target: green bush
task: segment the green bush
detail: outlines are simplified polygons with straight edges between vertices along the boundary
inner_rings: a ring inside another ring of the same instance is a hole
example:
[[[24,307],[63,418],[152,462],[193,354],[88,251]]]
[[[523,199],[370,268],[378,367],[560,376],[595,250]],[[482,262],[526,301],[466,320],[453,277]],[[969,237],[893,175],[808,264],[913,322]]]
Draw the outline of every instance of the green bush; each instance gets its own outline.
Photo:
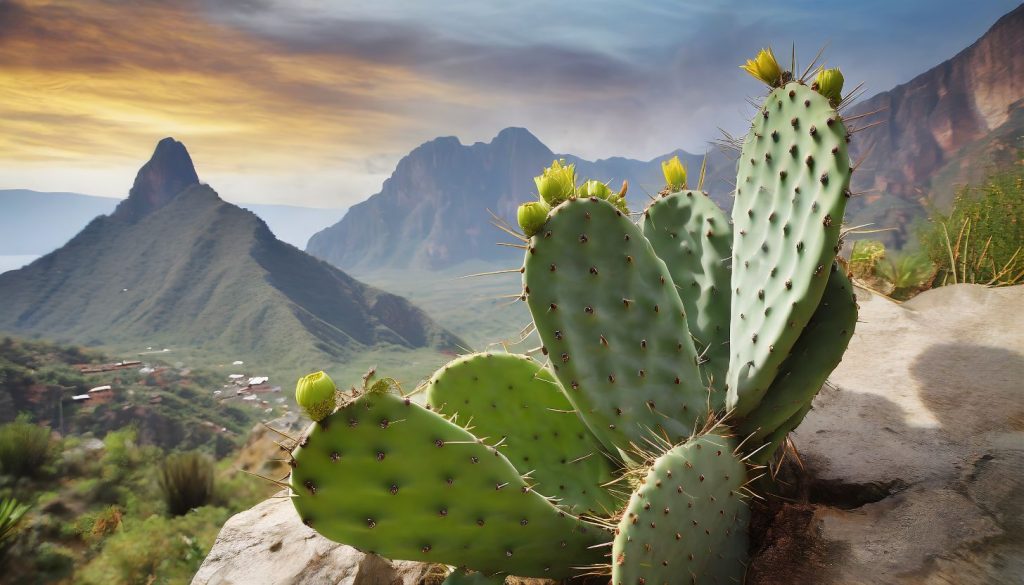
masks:
[[[209,457],[197,452],[168,455],[160,468],[159,485],[169,513],[175,516],[183,515],[192,509],[201,507],[210,502],[214,491],[214,466]]]
[[[896,300],[905,300],[928,288],[935,276],[936,271],[935,267],[927,257],[920,254],[905,254],[898,256],[886,258],[875,267],[875,274],[890,287],[888,295]]]
[[[29,509],[28,505],[19,502],[13,498],[5,498],[0,501],[0,559],[2,559],[8,548],[13,541],[18,526],[22,519]]]
[[[937,213],[925,224],[917,230],[923,250],[937,267],[936,284],[973,283],[1001,286],[1024,283],[1024,179],[1024,168],[1020,168],[994,175],[978,188],[964,188],[957,194],[952,211],[947,215]]]
[[[26,415],[20,415],[16,421],[3,425],[0,429],[0,467],[4,473],[18,477],[38,477],[42,475],[53,454],[49,429],[31,423]]]
[[[219,508],[203,507],[179,517],[167,519],[156,514],[144,520],[125,524],[124,528],[106,539],[100,554],[76,574],[76,581],[85,584],[108,585],[112,583],[178,583],[187,584],[198,569],[213,543],[221,525],[228,519],[228,512]]]
[[[849,264],[850,271],[854,277],[862,280],[874,277],[877,265],[884,259],[886,252],[885,246],[882,242],[875,240],[858,240],[853,243]]]

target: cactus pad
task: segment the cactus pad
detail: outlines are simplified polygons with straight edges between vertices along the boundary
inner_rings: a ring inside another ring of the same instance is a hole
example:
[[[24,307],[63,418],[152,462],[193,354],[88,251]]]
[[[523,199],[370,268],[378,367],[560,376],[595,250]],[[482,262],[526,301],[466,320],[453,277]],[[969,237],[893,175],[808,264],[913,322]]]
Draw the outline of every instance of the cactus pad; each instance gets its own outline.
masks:
[[[829,268],[836,255],[850,177],[846,128],[826,97],[795,81],[772,91],[755,117],[741,154],[733,214],[732,309],[727,407],[742,416],[754,410],[778,372],[779,367],[817,307],[828,279]]]
[[[314,423],[293,453],[294,463],[290,481],[295,506],[302,520],[327,538],[394,559],[436,562],[471,568],[491,574],[500,572],[559,579],[571,575],[570,567],[595,562],[601,555],[589,548],[601,538],[598,529],[585,526],[532,490],[504,455],[437,414],[397,396],[384,393],[368,393],[347,404],[318,423]]]
[[[577,416],[554,376],[533,359],[519,355],[495,353],[481,353],[458,358],[437,371],[427,384],[427,403],[436,411],[448,415],[458,415],[457,421],[470,426],[474,435],[503,441],[500,450],[522,472],[532,471],[536,492],[559,499],[559,504],[576,513],[587,511],[609,514],[620,506],[621,502],[602,486],[613,479],[613,465],[601,451],[601,446]]]
[[[505,583],[507,577],[503,574],[493,575],[486,575],[482,573],[474,571],[470,572],[462,569],[454,569],[443,582],[442,585],[501,585]]]
[[[644,235],[651,243],[656,253],[667,265],[685,307],[689,329],[697,344],[705,385],[712,388],[711,403],[715,410],[723,409],[725,402],[724,384],[729,361],[730,277],[732,230],[729,220],[718,206],[704,192],[691,190],[674,192],[653,201],[645,212],[642,227]]]
[[[655,461],[634,493],[618,525],[612,551],[612,585],[669,585],[681,583],[742,583],[747,557],[747,528],[750,511],[739,490],[746,481],[746,465],[734,454],[735,443],[730,439],[714,433],[696,437],[670,450]]]
[[[834,264],[822,300],[788,356],[782,365],[778,375],[758,407],[743,420],[737,429],[742,436],[752,435],[749,446],[754,447],[780,427],[811,402],[829,375],[840,362],[855,329],[858,313],[851,283],[845,273]],[[801,417],[783,432],[783,437],[800,423]]]
[[[687,327],[684,309],[669,272],[635,224],[608,202],[595,199],[570,200],[554,209],[542,229],[530,240],[524,267],[524,290],[543,348],[570,401],[596,437],[613,453],[626,458],[631,444],[644,445],[653,436],[665,436],[674,442],[689,436],[706,418],[708,392],[704,389],[696,363],[696,351]]]

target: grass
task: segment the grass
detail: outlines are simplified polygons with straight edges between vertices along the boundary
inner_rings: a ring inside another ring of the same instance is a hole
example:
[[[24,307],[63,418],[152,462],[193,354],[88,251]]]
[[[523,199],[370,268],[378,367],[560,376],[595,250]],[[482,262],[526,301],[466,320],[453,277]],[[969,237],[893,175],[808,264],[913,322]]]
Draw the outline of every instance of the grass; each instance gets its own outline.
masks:
[[[158,481],[168,512],[174,516],[181,516],[192,510],[208,504],[214,492],[214,468],[212,460],[200,453],[193,452],[168,455],[161,466]]]

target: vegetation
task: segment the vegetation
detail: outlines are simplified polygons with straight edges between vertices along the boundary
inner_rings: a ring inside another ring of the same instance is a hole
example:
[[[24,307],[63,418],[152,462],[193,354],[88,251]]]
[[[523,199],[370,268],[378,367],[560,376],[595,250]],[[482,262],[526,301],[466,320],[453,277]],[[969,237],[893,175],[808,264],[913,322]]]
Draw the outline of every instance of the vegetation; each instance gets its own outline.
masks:
[[[206,456],[197,452],[188,452],[167,456],[160,469],[159,484],[168,512],[174,516],[182,516],[191,510],[206,505],[212,497],[214,486],[213,462]]]
[[[21,477],[38,477],[43,474],[52,455],[50,433],[49,429],[30,423],[28,415],[20,415],[16,421],[0,428],[0,469],[5,474]]]
[[[990,176],[979,188],[966,187],[957,193],[952,210],[949,214],[935,213],[930,220],[919,228],[919,237],[923,250],[938,268],[934,284],[976,283],[997,286],[1007,286],[1024,282],[1024,174],[1024,169],[1018,168]]]
[[[0,560],[2,560],[7,548],[15,533],[16,528],[28,510],[30,506],[21,503],[13,498],[0,499]]]
[[[156,364],[144,372],[134,369],[83,375],[74,365],[116,361],[102,355],[52,343],[9,338],[0,341],[0,417],[10,417],[0,428],[0,551],[7,550],[2,582],[33,584],[56,583],[132,584],[137,583],[189,583],[226,518],[269,496],[274,491],[236,470],[271,457],[259,449],[238,451],[260,409],[234,407],[211,398],[213,390],[222,387],[225,374]],[[63,401],[64,435],[58,432],[61,422],[56,397],[69,397],[107,383],[117,390],[103,405]]]

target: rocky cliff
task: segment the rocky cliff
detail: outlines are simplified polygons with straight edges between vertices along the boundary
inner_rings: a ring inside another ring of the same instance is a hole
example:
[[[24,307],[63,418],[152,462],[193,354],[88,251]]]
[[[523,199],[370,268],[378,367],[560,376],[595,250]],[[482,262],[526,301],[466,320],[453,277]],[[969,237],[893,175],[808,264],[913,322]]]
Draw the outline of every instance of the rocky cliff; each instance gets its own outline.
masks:
[[[956,189],[967,183],[976,183],[995,168],[1019,163],[1024,151],[1024,4],[1000,19],[976,42],[953,57],[904,84],[865,100],[850,108],[847,117],[869,114],[853,125],[862,127],[878,124],[857,134],[851,145],[851,159],[864,159],[853,179],[853,191],[866,191],[865,195],[850,202],[851,222],[874,221],[877,227],[896,227],[900,230],[889,237],[891,242],[901,246],[907,239],[909,222],[924,215],[929,206],[948,208]]]

